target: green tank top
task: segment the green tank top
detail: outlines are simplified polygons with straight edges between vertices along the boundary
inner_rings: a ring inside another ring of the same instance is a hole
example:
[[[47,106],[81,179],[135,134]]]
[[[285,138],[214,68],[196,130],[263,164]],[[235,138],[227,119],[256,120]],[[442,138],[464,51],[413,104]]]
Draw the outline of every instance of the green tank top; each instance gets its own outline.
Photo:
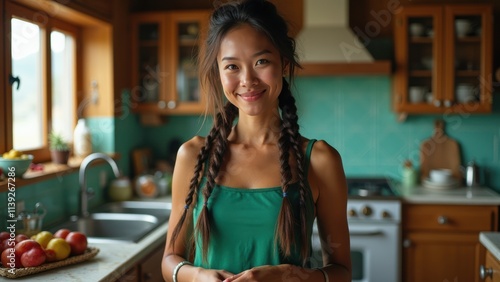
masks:
[[[202,261],[201,238],[196,238],[194,265],[209,269],[223,269],[236,274],[253,267],[265,265],[291,264],[301,266],[303,262],[300,256],[301,243],[299,226],[295,227],[296,243],[292,248],[292,255],[286,258],[282,256],[278,249],[278,245],[275,239],[275,227],[277,223],[278,214],[282,203],[282,192],[281,187],[250,189],[228,187],[216,184],[207,203],[212,219],[211,231],[206,261]],[[306,219],[307,241],[311,250],[311,237],[314,218],[314,204],[311,193],[306,193]],[[288,187],[287,196],[293,208],[296,222],[300,222],[299,216],[299,183],[294,183]],[[201,190],[199,189],[198,199],[193,211],[193,225],[197,222],[204,200]],[[306,177],[309,165],[311,152],[315,140],[310,140],[307,147],[305,157],[306,161],[304,170]],[[203,177],[199,187],[204,187],[207,178]],[[308,189],[310,189],[308,183],[306,183]]]

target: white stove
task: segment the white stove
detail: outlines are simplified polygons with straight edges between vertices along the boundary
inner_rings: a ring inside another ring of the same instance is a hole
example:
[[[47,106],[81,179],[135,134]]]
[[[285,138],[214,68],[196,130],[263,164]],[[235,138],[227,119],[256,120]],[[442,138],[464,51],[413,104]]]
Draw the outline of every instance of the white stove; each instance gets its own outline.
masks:
[[[350,234],[352,269],[352,282],[399,282],[401,278],[401,201],[386,178],[376,177],[378,178],[347,178],[348,194],[347,212]],[[321,266],[321,250],[319,236],[315,227],[313,234],[313,267]]]

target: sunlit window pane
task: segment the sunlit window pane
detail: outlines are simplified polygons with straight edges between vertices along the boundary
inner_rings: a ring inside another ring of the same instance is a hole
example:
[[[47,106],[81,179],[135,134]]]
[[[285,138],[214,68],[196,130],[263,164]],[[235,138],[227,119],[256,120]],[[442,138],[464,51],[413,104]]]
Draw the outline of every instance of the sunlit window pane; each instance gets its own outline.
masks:
[[[74,119],[74,109],[73,105],[74,101],[74,71],[75,67],[74,56],[75,49],[74,39],[71,35],[56,31],[52,31],[51,36],[52,82],[52,129],[58,133],[62,134],[67,141],[72,140],[73,125]]]
[[[14,148],[20,150],[34,149],[42,147],[44,143],[43,136],[43,92],[41,74],[41,40],[40,29],[37,25],[18,19],[11,19],[11,35],[12,75],[20,77],[20,86],[17,90],[17,83],[12,86],[13,116],[13,140]]]

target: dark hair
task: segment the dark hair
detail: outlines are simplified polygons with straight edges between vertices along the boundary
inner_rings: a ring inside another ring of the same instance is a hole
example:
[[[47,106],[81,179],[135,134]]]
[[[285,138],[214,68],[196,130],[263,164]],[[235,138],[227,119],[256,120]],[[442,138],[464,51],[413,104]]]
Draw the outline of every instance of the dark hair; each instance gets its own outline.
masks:
[[[281,110],[281,118],[279,143],[281,172],[281,183],[284,194],[292,180],[292,174],[288,156],[292,152],[297,163],[297,174],[300,186],[300,195],[301,255],[304,262],[309,252],[309,245],[306,239],[305,214],[306,182],[303,167],[304,159],[301,142],[302,138],[299,132],[297,109],[290,88],[296,67],[300,67],[295,50],[295,40],[288,35],[288,27],[286,21],[279,15],[275,6],[266,0],[246,0],[226,3],[215,9],[211,17],[206,41],[199,55],[199,62],[200,81],[203,93],[207,95],[208,108],[213,110],[214,118],[214,125],[205,140],[205,144],[199,153],[193,176],[190,183],[190,189],[185,202],[187,207],[191,207],[194,198],[198,193],[199,180],[203,169],[203,164],[208,160],[207,179],[206,186],[202,188],[205,205],[203,206],[195,228],[195,234],[201,235],[203,255],[205,259],[208,246],[210,233],[211,217],[210,212],[206,204],[214,187],[228,144],[227,138],[230,133],[234,121],[238,114],[238,109],[229,102],[224,105],[224,97],[218,69],[217,56],[223,37],[232,29],[241,25],[246,24],[265,34],[280,53],[282,61],[288,72],[288,81],[283,77],[283,87],[279,97],[279,106]],[[286,257],[291,254],[292,247],[296,240],[294,232],[295,220],[292,208],[287,197],[283,197],[276,230],[276,238],[279,243],[280,250]],[[177,238],[187,215],[186,209],[172,234],[171,246]]]

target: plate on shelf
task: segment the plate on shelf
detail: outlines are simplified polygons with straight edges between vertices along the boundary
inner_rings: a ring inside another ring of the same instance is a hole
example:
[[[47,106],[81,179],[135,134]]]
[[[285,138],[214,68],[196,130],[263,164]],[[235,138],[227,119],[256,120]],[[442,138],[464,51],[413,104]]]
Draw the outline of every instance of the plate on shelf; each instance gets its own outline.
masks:
[[[433,182],[428,178],[424,178],[426,179],[423,179],[422,183],[425,188],[436,189],[450,189],[457,188],[459,183],[458,180],[454,179],[452,179],[448,182],[444,183],[439,183]]]
[[[45,263],[39,266],[35,267],[31,267],[11,269],[10,268],[0,267],[0,276],[8,278],[16,278],[33,274],[45,271],[52,269],[74,264],[89,260],[97,255],[100,249],[93,247],[88,247],[84,253],[80,255],[72,256],[60,261]]]

